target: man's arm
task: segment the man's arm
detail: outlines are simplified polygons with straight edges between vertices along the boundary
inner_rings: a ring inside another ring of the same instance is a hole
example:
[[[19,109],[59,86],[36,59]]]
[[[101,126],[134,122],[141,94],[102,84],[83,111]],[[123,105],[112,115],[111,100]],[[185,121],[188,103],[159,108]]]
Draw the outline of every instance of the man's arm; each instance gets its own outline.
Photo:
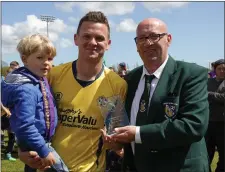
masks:
[[[218,92],[213,92],[209,91],[208,95],[208,99],[210,102],[213,101],[218,102],[216,103],[224,104],[225,100],[225,91],[224,80],[220,85],[218,89]]]
[[[1,116],[6,115],[8,117],[10,117],[11,113],[8,108],[7,108],[4,106],[3,105],[1,102]]]
[[[209,100],[211,101],[215,101],[219,103],[222,103],[223,104],[225,100],[225,92],[223,93],[209,92],[208,95]]]
[[[196,142],[202,139],[207,129],[209,117],[208,101],[207,97],[207,72],[204,70],[196,70],[194,74],[194,71],[184,84],[181,91],[180,100],[181,104],[178,111],[177,118],[173,120],[166,120],[161,123],[145,125],[140,127],[140,131],[142,143],[146,148],[155,149],[173,148],[174,147],[186,145]]]

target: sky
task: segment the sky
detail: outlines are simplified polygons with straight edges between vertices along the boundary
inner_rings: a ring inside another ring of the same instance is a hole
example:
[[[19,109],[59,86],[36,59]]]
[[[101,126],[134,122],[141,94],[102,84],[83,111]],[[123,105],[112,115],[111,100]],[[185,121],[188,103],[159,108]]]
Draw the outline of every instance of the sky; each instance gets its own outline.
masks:
[[[136,26],[144,19],[152,17],[161,19],[168,25],[168,32],[172,34],[172,43],[169,49],[169,54],[177,60],[181,60],[196,63],[205,67],[209,67],[210,63],[224,57],[224,2],[2,2],[2,54],[2,60],[8,63],[16,59],[22,65],[18,52],[16,51],[16,47],[20,39],[29,34],[40,33],[47,35],[47,23],[40,19],[40,15],[49,15],[55,17],[55,21],[49,24],[49,37],[53,42],[57,50],[57,55],[54,59],[54,65],[76,60],[78,55],[78,50],[74,43],[73,37],[76,31],[80,18],[84,16],[88,11],[99,10],[105,13],[109,21],[111,29],[111,39],[112,43],[110,49],[105,53],[104,58],[106,62],[106,66],[116,65],[121,62],[127,63],[130,69],[142,64],[142,62],[136,49],[134,38],[136,35]]]

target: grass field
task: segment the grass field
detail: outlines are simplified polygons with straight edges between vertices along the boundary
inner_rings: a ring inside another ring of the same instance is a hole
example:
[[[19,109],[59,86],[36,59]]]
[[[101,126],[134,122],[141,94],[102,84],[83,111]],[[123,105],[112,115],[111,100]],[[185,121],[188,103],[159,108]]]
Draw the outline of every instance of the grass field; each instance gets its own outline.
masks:
[[[7,160],[4,159],[4,153],[3,155],[4,149],[2,149],[1,152],[1,172],[23,172],[24,165],[18,158],[18,157],[17,153],[12,153],[13,157],[17,158],[17,161],[15,162],[11,162]],[[216,152],[214,156],[214,157],[211,167],[212,168],[212,172],[214,172],[216,167],[216,164],[218,160],[218,153]],[[7,140],[7,138],[4,139]]]

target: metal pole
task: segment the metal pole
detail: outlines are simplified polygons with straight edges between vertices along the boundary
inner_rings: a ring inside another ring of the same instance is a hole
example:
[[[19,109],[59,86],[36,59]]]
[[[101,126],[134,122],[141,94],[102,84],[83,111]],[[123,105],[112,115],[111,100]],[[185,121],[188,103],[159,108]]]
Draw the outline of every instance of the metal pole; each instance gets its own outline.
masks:
[[[48,32],[48,19],[46,23],[47,23],[47,37],[49,37]]]

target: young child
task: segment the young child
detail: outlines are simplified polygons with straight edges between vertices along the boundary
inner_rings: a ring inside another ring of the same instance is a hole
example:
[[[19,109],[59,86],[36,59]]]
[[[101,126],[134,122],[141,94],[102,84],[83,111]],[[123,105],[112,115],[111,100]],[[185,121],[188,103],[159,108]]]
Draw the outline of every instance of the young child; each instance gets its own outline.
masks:
[[[54,46],[47,37],[37,34],[24,37],[18,44],[17,48],[24,66],[19,68],[8,74],[4,81],[2,83],[2,101],[3,105],[9,108],[11,113],[10,122],[12,129],[15,133],[19,147],[20,147],[21,151],[27,151],[32,150],[37,152],[42,161],[42,164],[46,166],[51,166],[50,171],[68,171],[68,169],[60,157],[51,146],[50,143],[51,139],[54,134],[57,123],[57,116],[56,109],[53,98],[46,76],[52,67],[53,58],[56,56],[56,50]],[[25,166],[25,172],[33,172],[37,169],[33,169],[26,165]]]

